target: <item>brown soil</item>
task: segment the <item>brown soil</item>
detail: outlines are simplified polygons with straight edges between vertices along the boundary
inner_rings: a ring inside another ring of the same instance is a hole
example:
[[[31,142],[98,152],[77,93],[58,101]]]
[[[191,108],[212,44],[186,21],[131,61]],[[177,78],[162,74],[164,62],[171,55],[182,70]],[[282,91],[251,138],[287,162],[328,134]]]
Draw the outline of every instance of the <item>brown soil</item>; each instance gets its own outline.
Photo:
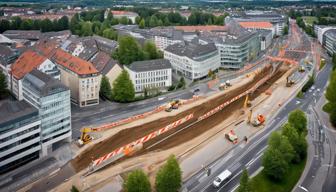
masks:
[[[185,124],[189,124],[196,121],[198,117],[204,114],[219,105],[223,103],[253,86],[253,85],[267,74],[271,72],[272,68],[269,66],[262,70],[259,74],[255,76],[253,80],[248,83],[225,94],[215,98],[205,103],[180,113],[175,116],[162,118],[158,120],[134,127],[120,131],[115,135],[89,148],[74,159],[71,162],[76,171],[79,171],[89,166],[92,160],[100,157],[120,147],[144,136],[173,122],[191,113],[195,113],[193,119],[170,131],[145,143],[144,148],[151,145],[156,142],[179,129],[185,127]],[[178,145],[191,139],[210,129],[231,115],[233,111],[241,108],[244,97],[231,104],[221,111],[202,121],[202,123],[198,123],[157,145],[150,150],[165,149]],[[253,94],[252,99],[267,89],[274,82],[283,75],[285,71],[279,69],[275,74],[268,82]],[[141,152],[137,154],[143,154]]]

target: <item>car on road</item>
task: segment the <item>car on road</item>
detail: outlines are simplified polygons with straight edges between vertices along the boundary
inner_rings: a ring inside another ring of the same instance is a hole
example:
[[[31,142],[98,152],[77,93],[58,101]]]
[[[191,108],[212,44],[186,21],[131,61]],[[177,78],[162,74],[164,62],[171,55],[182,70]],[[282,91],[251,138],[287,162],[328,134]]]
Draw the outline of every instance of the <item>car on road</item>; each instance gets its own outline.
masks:
[[[232,173],[227,169],[224,171],[216,177],[216,178],[213,182],[213,186],[216,188],[220,187],[221,185],[222,184],[227,181],[231,178],[232,174]]]
[[[158,100],[159,101],[163,100],[167,97],[159,97]]]
[[[197,88],[192,92],[196,93],[200,91],[200,90],[201,89]]]

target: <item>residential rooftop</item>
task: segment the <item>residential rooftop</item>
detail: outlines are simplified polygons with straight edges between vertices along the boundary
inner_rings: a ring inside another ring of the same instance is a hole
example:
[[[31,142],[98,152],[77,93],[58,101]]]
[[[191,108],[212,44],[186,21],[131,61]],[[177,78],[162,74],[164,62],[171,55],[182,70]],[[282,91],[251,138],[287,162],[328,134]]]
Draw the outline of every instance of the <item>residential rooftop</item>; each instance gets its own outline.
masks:
[[[240,25],[245,28],[271,28],[274,26],[269,22],[261,21],[258,21],[254,22],[239,22]]]
[[[198,26],[175,26],[175,29],[184,31],[185,32],[194,32],[198,31],[202,32],[219,31],[225,31],[226,29],[226,27],[225,26],[217,25],[202,25]]]
[[[11,67],[11,72],[13,76],[17,79],[22,79],[26,74],[30,72],[35,68],[36,68],[44,62],[47,58],[44,56],[32,50],[27,50],[21,55]]]
[[[137,72],[141,72],[157,70],[165,69],[169,69],[171,68],[171,64],[169,60],[165,59],[155,59],[155,60],[137,61],[130,64],[132,65],[126,66],[126,67],[133,71]]]
[[[88,75],[98,73],[97,69],[93,66],[93,64],[78,57],[72,55],[59,48],[55,51],[55,53],[51,58],[51,60],[60,65],[66,68],[79,75]]]
[[[34,40],[38,40],[42,37],[42,33],[38,30],[8,30],[3,32],[3,35],[10,39],[21,39]]]

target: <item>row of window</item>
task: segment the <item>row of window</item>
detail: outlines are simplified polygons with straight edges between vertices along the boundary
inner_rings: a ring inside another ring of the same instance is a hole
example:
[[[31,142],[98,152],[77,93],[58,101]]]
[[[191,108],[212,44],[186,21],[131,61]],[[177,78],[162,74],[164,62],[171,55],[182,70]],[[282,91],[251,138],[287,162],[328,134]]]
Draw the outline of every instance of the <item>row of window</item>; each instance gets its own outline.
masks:
[[[145,72],[137,73],[135,74],[135,78],[144,78],[157,76],[161,76],[166,75],[168,74],[168,70],[158,70],[156,71]]]
[[[1,139],[0,138],[0,143],[3,143],[10,140],[20,136],[26,134],[35,130],[39,129],[39,126],[41,125],[37,125],[35,126],[30,128],[17,133],[9,136],[5,138]]]
[[[40,143],[38,142],[36,143],[35,143],[31,145],[21,149],[9,154],[2,157],[0,157],[0,162],[1,162],[12,157],[24,152],[36,147],[40,145]]]
[[[30,136],[22,139],[23,140],[20,140],[5,146],[1,148],[0,149],[0,153],[12,148],[25,143],[29,141],[39,137],[40,135],[40,133],[36,133],[36,134]]]
[[[153,83],[153,82],[162,81],[168,80],[168,76],[160,76],[162,77],[149,78],[147,79],[135,80],[135,83],[138,84]]]
[[[145,89],[146,88],[151,88],[160,87],[164,87],[168,86],[166,84],[166,82],[159,82],[157,83],[148,84],[142,85],[137,85],[136,88],[137,91],[141,91]]]

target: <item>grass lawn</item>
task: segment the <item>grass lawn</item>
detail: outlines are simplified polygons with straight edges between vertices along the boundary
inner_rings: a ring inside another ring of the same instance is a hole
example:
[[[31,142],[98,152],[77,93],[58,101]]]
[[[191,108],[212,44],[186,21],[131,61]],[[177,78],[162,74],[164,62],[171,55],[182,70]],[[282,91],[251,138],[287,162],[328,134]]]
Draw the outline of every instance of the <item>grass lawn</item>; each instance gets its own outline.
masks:
[[[303,171],[306,163],[306,159],[303,160],[303,161],[298,164],[290,164],[288,172],[284,180],[280,182],[275,182],[271,180],[265,175],[263,171],[262,171],[257,175],[255,177],[251,178],[251,184],[255,192],[290,192],[296,184],[300,178]]]
[[[312,26],[314,23],[314,21],[318,22],[318,21],[317,17],[311,16],[304,16],[301,18],[305,21],[304,22]]]

